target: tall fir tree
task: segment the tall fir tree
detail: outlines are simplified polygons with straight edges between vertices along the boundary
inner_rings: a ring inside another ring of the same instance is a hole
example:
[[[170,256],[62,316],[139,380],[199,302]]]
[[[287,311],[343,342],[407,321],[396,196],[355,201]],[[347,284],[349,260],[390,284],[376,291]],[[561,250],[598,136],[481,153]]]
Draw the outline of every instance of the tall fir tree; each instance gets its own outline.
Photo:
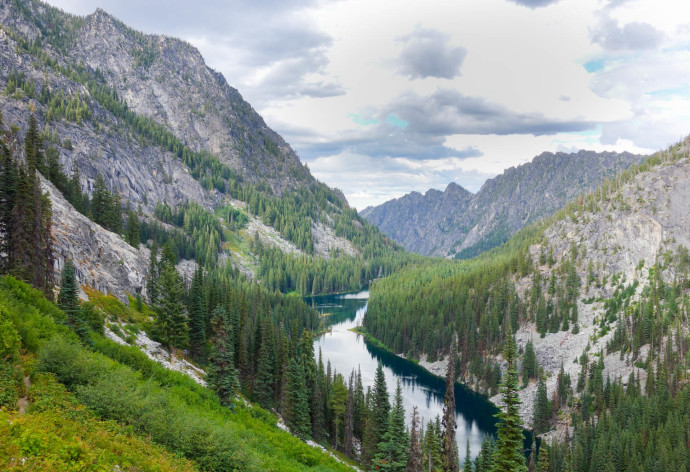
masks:
[[[362,449],[362,464],[365,469],[369,469],[378,451],[378,446],[387,430],[390,411],[390,406],[386,382],[382,364],[379,361],[375,376],[374,387],[372,392],[371,407],[366,422],[364,438]]]
[[[544,379],[540,377],[537,388],[537,394],[534,401],[533,410],[533,427],[534,433],[538,435],[548,431],[551,416],[551,412],[548,401],[546,385]]]
[[[465,455],[463,466],[463,472],[472,472],[473,470],[471,456],[471,452],[470,448],[469,437],[466,442]]]
[[[304,373],[303,368],[300,362],[293,358],[289,362],[287,387],[286,398],[286,418],[289,428],[300,438],[308,438],[311,431],[310,413]]]
[[[180,349],[186,348],[188,340],[188,334],[187,319],[185,311],[185,306],[183,302],[184,290],[182,279],[175,266],[168,260],[163,259],[157,286],[160,297],[155,307],[156,313],[156,326],[164,339],[168,344],[172,355],[174,354],[175,348]]]
[[[189,331],[189,348],[190,356],[195,360],[202,363],[205,361],[206,351],[206,328],[205,323],[207,316],[203,290],[204,280],[203,270],[201,266],[198,266],[193,278],[188,297]]]
[[[527,470],[524,456],[522,452],[523,444],[522,422],[519,411],[520,399],[518,393],[518,376],[516,364],[517,351],[512,333],[508,333],[505,343],[504,357],[506,364],[506,370],[501,387],[501,391],[504,409],[496,415],[500,420],[497,426],[497,433],[498,439],[493,463],[492,472],[523,472]]]
[[[354,442],[354,405],[355,389],[354,385],[355,381],[355,375],[354,368],[349,377],[348,384],[348,395],[345,416],[344,449],[345,454],[350,457],[354,456],[355,449]]]
[[[525,351],[523,357],[522,367],[523,385],[526,386],[530,379],[536,379],[539,371],[538,364],[534,347],[532,340],[531,340],[526,343]]]
[[[17,166],[8,147],[4,142],[0,141],[0,272],[7,273],[10,269],[11,263],[10,244],[10,233],[12,226],[12,210],[15,204],[16,188],[18,178],[17,173]]]
[[[128,211],[127,222],[125,237],[126,241],[133,247],[138,249],[140,242],[140,225],[139,218],[134,210],[131,209]]]
[[[74,267],[72,261],[67,259],[63,268],[61,276],[60,291],[57,300],[57,305],[67,316],[67,323],[79,336],[83,341],[87,336],[87,328],[82,313],[78,295],[78,286]]]
[[[223,405],[227,406],[231,406],[235,395],[239,392],[240,385],[238,380],[237,371],[234,364],[234,357],[232,325],[228,320],[225,309],[221,306],[217,306],[212,315],[211,322],[213,337],[211,341],[211,349],[209,357],[208,380],[209,386],[215,391]]]
[[[266,333],[267,328],[265,322],[260,326],[261,332],[260,345],[258,354],[256,374],[254,381],[253,397],[263,408],[271,408],[273,405],[274,366],[271,357],[269,349],[270,348]]]
[[[448,357],[448,366],[446,376],[446,390],[444,398],[443,417],[442,423],[443,427],[442,440],[442,448],[443,470],[449,472],[459,472],[459,460],[457,452],[457,444],[455,438],[456,423],[455,416],[455,385],[456,344],[453,340]]]
[[[146,279],[146,284],[148,298],[151,305],[156,306],[158,302],[159,296],[158,286],[159,275],[158,248],[155,240],[154,240],[151,247],[149,264]]]
[[[381,442],[378,447],[378,451],[372,465],[372,471],[404,472],[407,466],[409,451],[409,438],[405,428],[405,414],[402,396],[402,388],[398,379],[394,400],[394,404],[390,412],[387,429]]]
[[[422,446],[420,434],[420,421],[416,404],[413,408],[411,422],[410,432],[409,455],[406,472],[423,472],[422,462],[423,458]]]

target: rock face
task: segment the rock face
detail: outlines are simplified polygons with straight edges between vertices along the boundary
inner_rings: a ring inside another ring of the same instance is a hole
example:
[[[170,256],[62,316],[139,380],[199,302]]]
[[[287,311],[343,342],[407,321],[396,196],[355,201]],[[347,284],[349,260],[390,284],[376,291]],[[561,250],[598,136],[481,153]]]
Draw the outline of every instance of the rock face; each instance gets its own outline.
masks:
[[[41,50],[59,65],[98,71],[98,77],[125,101],[129,109],[162,125],[188,146],[197,151],[208,151],[235,170],[246,180],[256,183],[263,182],[279,194],[285,190],[314,180],[308,170],[285,141],[265,124],[264,120],[219,73],[207,67],[199,51],[185,41],[158,35],[145,35],[130,28],[100,9],[85,17],[73,16],[35,0],[18,3],[2,0],[0,4],[0,24],[4,30],[0,50],[3,88],[11,70],[25,74],[39,92],[46,80],[52,90],[81,95],[86,100],[91,96],[83,86],[56,72],[54,68],[28,54],[17,54],[16,37],[30,42],[41,41]],[[108,124],[107,128],[95,130],[96,143],[86,140],[85,147],[97,157],[103,141],[111,141],[114,133],[125,142],[134,139],[122,130],[124,126],[102,109],[94,109],[99,125]],[[119,145],[109,154],[142,156],[141,150],[134,147],[118,149]],[[160,169],[168,181],[179,177],[173,169]],[[158,155],[139,160],[155,167]],[[71,132],[65,135],[59,128],[60,136],[72,138]],[[172,156],[163,155],[163,161],[170,161]],[[90,107],[97,105],[90,100]],[[65,158],[72,162],[72,155]]]
[[[553,213],[577,195],[597,187],[602,181],[634,163],[642,160],[643,156],[626,153],[600,153],[581,151],[575,154],[557,153],[544,153],[534,158],[530,163],[508,169],[501,175],[487,181],[475,196],[452,182],[444,192],[431,189],[423,195],[414,192],[376,207],[369,207],[361,212],[364,217],[409,250],[420,254],[445,257],[455,255],[468,257],[501,244],[517,231],[528,224]]]
[[[608,332],[601,330],[600,321],[606,317],[606,309],[602,300],[612,297],[620,280],[629,285],[636,280],[639,284],[634,300],[649,283],[650,268],[656,263],[663,268],[662,276],[670,283],[677,277],[674,264],[681,247],[690,248],[690,217],[687,210],[687,203],[690,199],[690,141],[686,141],[675,148],[672,153],[662,153],[661,163],[607,190],[595,192],[597,203],[589,205],[586,201],[545,229],[543,241],[530,247],[530,252],[534,261],[538,261],[541,251],[553,251],[555,266],[537,265],[544,280],[560,270],[565,261],[572,260],[575,249],[576,269],[581,282],[578,310],[579,333],[566,332],[550,333],[541,338],[534,324],[524,324],[516,334],[516,342],[520,348],[532,339],[539,364],[547,373],[547,390],[550,397],[555,389],[557,376],[561,363],[574,382],[581,370],[581,365],[573,362],[589,347],[589,353],[604,352],[604,377],[621,378],[625,384],[631,372],[645,384],[646,370],[637,367],[645,363],[650,345],[642,346],[638,358],[633,358],[631,353],[607,352],[607,342],[613,337],[617,321],[610,323]],[[523,403],[521,412],[526,421],[531,421],[536,385],[532,384],[519,392]],[[517,281],[518,292],[527,298],[530,282],[528,278]],[[589,272],[598,282],[587,283]]]
[[[111,293],[121,299],[126,300],[126,294],[133,294],[139,292],[146,297],[146,288],[145,279],[150,251],[141,245],[139,249],[134,249],[118,235],[106,230],[77,211],[64,199],[59,191],[49,182],[42,178],[41,183],[43,191],[49,193],[52,204],[52,231],[57,269],[61,271],[67,257],[73,262],[77,278],[81,284],[85,284],[105,293]]]

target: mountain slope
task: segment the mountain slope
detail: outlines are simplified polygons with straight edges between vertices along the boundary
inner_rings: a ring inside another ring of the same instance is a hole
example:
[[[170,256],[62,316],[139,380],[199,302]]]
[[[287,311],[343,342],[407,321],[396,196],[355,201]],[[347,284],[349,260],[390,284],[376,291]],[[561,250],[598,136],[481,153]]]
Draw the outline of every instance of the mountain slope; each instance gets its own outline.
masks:
[[[143,245],[160,238],[163,230],[175,235],[180,257],[189,259],[203,253],[204,262],[226,261],[253,276],[261,260],[251,242],[256,234],[266,245],[281,248],[282,258],[290,258],[282,248],[295,247],[294,257],[319,258],[343,257],[347,261],[359,261],[342,278],[348,282],[318,281],[315,285],[314,278],[328,279],[325,273],[288,274],[303,286],[326,290],[356,289],[381,270],[363,261],[401,253],[400,249],[349,207],[342,193],[316,181],[289,146],[218,73],[207,67],[198,51],[182,40],[137,32],[101,10],[85,17],[73,16],[35,0],[26,1],[0,0],[0,109],[9,144],[19,156],[30,116],[35,116],[44,146],[54,150],[66,175],[74,175],[81,190],[92,197],[100,174],[108,191],[119,193],[125,211],[129,206],[150,227],[157,224],[160,231],[140,231]],[[100,263],[85,256],[74,260],[80,282],[86,283],[85,273],[95,273],[88,281],[119,296],[143,290],[140,271],[125,285],[121,276],[91,270]],[[96,240],[110,238],[93,224],[90,241],[80,237],[54,215],[53,225],[65,229],[57,244],[57,267],[62,267],[64,255],[91,254]],[[191,207],[217,229],[212,236],[183,225],[185,214]],[[230,210],[250,222],[246,228],[222,220]],[[175,221],[161,221],[160,204],[175,210]],[[146,267],[148,262],[140,257],[137,267]],[[363,274],[359,267],[367,265],[371,274]],[[284,267],[291,262],[271,262]],[[213,250],[201,243],[212,242]]]
[[[690,141],[686,140],[605,181],[594,191],[569,203],[555,215],[521,231],[506,244],[469,261],[446,261],[409,268],[373,285],[365,325],[367,332],[397,353],[421,360],[420,364],[437,373],[445,372],[446,361],[440,360],[457,333],[459,356],[462,361],[461,378],[476,389],[496,396],[502,362],[501,345],[510,329],[522,353],[531,344],[538,366],[545,371],[548,399],[558,392],[561,408],[567,408],[563,395],[578,397],[594,373],[627,384],[630,377],[643,384],[653,370],[652,361],[686,356],[690,321],[687,316],[687,283],[690,266],[690,220],[685,209],[690,195]],[[524,353],[521,362],[525,388],[520,391],[522,417],[531,424],[537,388],[536,375],[528,377],[525,365],[532,365]]]
[[[633,163],[642,161],[643,157],[627,153],[598,153],[582,151],[575,154],[557,153],[544,153],[536,157],[529,163],[507,169],[504,173],[487,181],[475,196],[455,184],[451,183],[444,192],[430,190],[423,196],[417,193],[412,193],[376,207],[369,207],[360,214],[410,251],[426,255],[439,256],[457,255],[465,259],[504,242],[513,234],[526,225],[553,213],[578,194],[591,190],[602,182]]]

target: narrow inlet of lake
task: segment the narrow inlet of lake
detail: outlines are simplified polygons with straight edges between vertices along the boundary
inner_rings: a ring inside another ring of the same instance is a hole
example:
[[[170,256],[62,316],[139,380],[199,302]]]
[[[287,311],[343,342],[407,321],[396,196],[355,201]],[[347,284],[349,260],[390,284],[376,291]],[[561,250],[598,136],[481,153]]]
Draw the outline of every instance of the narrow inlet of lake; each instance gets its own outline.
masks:
[[[408,427],[410,425],[413,406],[417,406],[419,414],[425,424],[435,419],[437,415],[442,417],[445,388],[445,380],[431,374],[416,364],[386,352],[366,342],[362,336],[350,331],[352,327],[361,326],[367,309],[368,290],[356,293],[305,298],[304,300],[324,316],[329,331],[315,340],[314,349],[317,360],[320,349],[324,364],[330,361],[332,369],[340,373],[347,379],[352,370],[360,368],[365,391],[368,386],[373,386],[378,362],[382,363],[392,403],[398,378],[401,384]],[[457,428],[456,432],[460,461],[464,458],[467,439],[469,440],[472,458],[476,457],[487,434],[495,434],[496,413],[497,409],[484,397],[471,391],[457,382],[455,386]]]

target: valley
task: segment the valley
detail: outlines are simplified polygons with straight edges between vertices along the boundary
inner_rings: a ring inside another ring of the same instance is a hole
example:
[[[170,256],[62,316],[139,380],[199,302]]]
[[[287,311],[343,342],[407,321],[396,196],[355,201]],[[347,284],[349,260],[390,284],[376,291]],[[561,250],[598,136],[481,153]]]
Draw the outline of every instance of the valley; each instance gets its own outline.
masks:
[[[478,158],[497,164],[474,147],[451,149],[415,120],[413,103],[399,105],[398,112],[345,114],[358,128],[330,138],[276,119],[282,108],[264,97],[258,104],[307,152],[303,158],[188,40],[137,31],[100,7],[84,15],[68,13],[41,0],[0,0],[0,468],[11,470],[95,470],[509,472],[690,471],[690,216],[690,137],[646,155],[603,146],[604,129],[589,122],[542,123],[543,113],[512,113],[485,100],[460,96],[455,112],[476,112],[483,124],[502,114],[522,124],[490,133],[497,142],[526,128],[534,138],[553,134],[552,149],[566,133],[580,133],[599,151],[545,152],[486,180],[475,194],[452,181],[444,191],[413,192],[359,212],[350,202],[380,189],[346,193],[319,180],[326,163],[347,177],[366,150],[383,143],[390,155],[367,150],[372,175],[391,164],[389,180],[402,179],[404,165],[417,170],[421,183],[433,173],[424,166],[468,166]],[[441,117],[458,126],[449,104],[440,115],[423,109],[425,127]],[[350,138],[345,168],[330,153]],[[398,146],[427,150],[415,159],[396,155]],[[439,89],[426,104],[458,95]],[[257,69],[256,83],[282,68]],[[421,42],[446,38],[420,29]],[[407,49],[414,40],[402,35],[395,43]],[[592,141],[590,127],[602,134],[601,142]],[[549,130],[556,124],[569,130],[556,135]],[[433,80],[412,74],[406,80]]]

